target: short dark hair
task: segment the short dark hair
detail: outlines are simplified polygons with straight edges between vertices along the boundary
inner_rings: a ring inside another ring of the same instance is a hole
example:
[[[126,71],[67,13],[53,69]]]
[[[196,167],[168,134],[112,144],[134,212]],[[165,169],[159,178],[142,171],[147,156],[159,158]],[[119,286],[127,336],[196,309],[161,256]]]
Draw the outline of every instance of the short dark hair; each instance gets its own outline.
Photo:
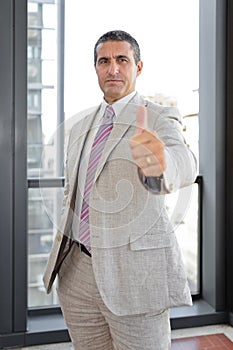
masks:
[[[136,65],[141,59],[140,56],[140,49],[137,41],[128,33],[124,31],[120,30],[113,30],[115,31],[110,31],[102,35],[98,40],[95,45],[94,50],[94,63],[96,66],[97,60],[97,46],[102,43],[109,41],[126,41],[130,44],[132,49],[134,52],[134,57]]]

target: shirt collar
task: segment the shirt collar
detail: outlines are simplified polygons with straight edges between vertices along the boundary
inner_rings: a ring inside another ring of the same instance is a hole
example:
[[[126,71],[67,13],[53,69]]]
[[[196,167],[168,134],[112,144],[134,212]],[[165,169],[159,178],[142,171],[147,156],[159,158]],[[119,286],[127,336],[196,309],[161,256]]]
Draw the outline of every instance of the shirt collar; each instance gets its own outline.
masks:
[[[133,92],[122,98],[113,103],[112,106],[114,110],[116,118],[119,115],[125,106],[136,93],[134,90]],[[101,105],[100,115],[103,115],[107,105],[109,104],[104,100],[103,101]]]

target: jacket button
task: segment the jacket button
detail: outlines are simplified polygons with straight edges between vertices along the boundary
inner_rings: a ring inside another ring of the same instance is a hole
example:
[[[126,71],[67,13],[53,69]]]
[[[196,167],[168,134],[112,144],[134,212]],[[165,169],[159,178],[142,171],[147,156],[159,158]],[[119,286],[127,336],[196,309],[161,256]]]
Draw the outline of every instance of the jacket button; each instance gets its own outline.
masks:
[[[58,242],[60,242],[62,238],[60,234],[58,234],[56,238]]]

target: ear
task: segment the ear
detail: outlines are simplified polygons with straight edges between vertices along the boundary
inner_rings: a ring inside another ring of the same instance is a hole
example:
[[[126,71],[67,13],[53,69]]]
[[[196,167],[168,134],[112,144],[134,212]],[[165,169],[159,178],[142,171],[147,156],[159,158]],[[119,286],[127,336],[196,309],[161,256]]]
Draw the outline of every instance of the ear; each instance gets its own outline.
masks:
[[[143,62],[141,61],[140,60],[137,64],[137,76],[139,76],[141,74],[143,66]]]

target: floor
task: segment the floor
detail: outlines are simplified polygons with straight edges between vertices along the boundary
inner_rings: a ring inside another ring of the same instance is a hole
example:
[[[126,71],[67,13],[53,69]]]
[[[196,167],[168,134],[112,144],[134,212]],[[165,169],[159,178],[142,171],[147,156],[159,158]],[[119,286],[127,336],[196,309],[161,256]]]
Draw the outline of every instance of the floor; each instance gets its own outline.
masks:
[[[176,339],[172,341],[172,350],[210,350],[233,350],[233,342],[227,338],[224,334],[218,334],[216,335],[200,336],[181,339]]]
[[[201,327],[184,330],[176,330],[172,332],[172,350],[233,350],[233,328],[225,325],[215,325],[217,326]]]
[[[171,350],[233,350],[233,327],[226,325],[214,325],[216,326],[200,327],[188,329],[176,330],[172,331],[172,346]],[[68,343],[64,343],[60,344],[56,344],[40,346],[36,346],[20,348],[14,348],[14,350],[73,350],[72,344]]]

